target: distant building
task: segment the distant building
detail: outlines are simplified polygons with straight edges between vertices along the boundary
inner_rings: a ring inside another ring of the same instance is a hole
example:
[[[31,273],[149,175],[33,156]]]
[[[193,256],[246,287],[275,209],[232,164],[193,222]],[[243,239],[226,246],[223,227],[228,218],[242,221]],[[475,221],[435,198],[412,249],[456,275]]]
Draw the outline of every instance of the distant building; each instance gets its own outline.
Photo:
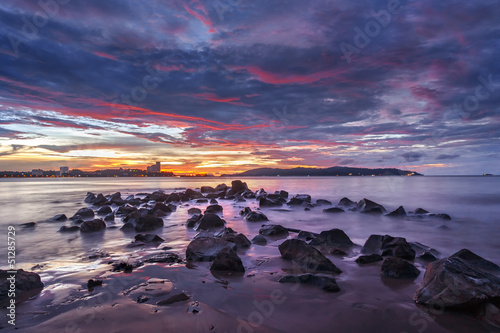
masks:
[[[68,174],[69,172],[69,167],[65,166],[61,166],[60,168],[59,175],[61,176],[65,174]]]
[[[161,162],[156,162],[156,163],[152,165],[147,167],[147,172],[161,172]]]
[[[33,169],[31,173],[32,176],[43,176],[44,172],[42,169]]]

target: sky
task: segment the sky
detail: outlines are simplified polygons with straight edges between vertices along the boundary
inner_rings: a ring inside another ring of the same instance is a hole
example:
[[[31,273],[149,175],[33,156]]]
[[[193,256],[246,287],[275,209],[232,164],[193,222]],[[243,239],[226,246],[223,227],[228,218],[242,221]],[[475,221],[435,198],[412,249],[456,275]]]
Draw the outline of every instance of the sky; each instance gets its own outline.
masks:
[[[25,171],[34,169],[55,170],[64,165],[73,169],[92,170],[104,168],[143,168],[159,160],[163,169],[181,173],[233,173],[261,167],[279,168],[348,166],[363,167],[392,167],[422,172],[427,175],[500,173],[500,8],[498,1],[364,0],[318,1],[288,0],[165,0],[136,1],[124,0],[43,0],[39,1],[3,0],[0,4],[0,170]]]

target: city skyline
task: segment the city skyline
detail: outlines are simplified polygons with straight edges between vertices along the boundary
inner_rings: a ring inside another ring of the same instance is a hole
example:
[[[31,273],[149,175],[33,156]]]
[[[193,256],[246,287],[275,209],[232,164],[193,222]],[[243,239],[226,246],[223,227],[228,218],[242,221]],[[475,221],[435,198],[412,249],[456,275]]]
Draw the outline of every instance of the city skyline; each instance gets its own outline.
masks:
[[[427,175],[500,174],[498,143],[500,136],[500,73],[498,36],[500,9],[496,2],[485,0],[465,4],[458,1],[323,1],[234,1],[218,7],[215,2],[197,0],[142,3],[131,1],[111,1],[62,2],[48,7],[42,2],[7,0],[0,7],[0,170],[56,169],[66,164],[85,171],[110,168],[148,167],[150,161],[161,160],[165,170],[181,173],[235,173],[260,167],[276,168],[349,166],[354,167],[412,169]]]

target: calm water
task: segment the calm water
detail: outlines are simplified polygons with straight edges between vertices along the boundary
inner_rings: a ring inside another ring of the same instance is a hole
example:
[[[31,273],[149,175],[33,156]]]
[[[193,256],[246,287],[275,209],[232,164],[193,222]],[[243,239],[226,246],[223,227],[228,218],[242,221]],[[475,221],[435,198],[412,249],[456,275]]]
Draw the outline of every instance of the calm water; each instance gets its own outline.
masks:
[[[243,179],[253,191],[264,187],[269,192],[282,189],[292,194],[307,193],[315,199],[326,199],[335,203],[345,195],[355,202],[365,197],[384,205],[388,211],[403,205],[408,212],[421,206],[431,212],[451,214],[453,220],[445,221],[434,219],[420,220],[408,218],[398,219],[354,213],[348,213],[334,216],[323,213],[319,207],[308,212],[299,207],[287,212],[268,209],[262,209],[271,222],[310,231],[320,231],[340,227],[360,246],[370,234],[388,234],[405,237],[410,241],[417,241],[438,249],[444,255],[448,255],[462,248],[468,248],[489,259],[500,264],[500,245],[497,238],[500,233],[500,177],[331,177],[319,178],[279,177],[274,178],[249,178]],[[230,185],[231,179],[215,178],[101,178],[83,179],[73,178],[57,179],[0,179],[0,230],[4,236],[8,226],[34,221],[38,222],[36,228],[27,230],[17,226],[17,256],[18,267],[28,269],[34,264],[45,263],[52,267],[58,261],[71,262],[93,249],[102,249],[112,253],[126,254],[133,252],[124,246],[132,240],[133,235],[125,234],[118,229],[109,229],[97,235],[63,234],[56,232],[63,225],[70,225],[70,221],[64,222],[46,222],[54,215],[63,213],[70,217],[80,208],[87,206],[83,201],[87,192],[110,194],[120,191],[123,197],[141,192],[150,192],[160,189],[169,192],[206,185],[215,186],[221,183]],[[158,233],[175,249],[181,254],[195,233],[184,227],[188,208],[197,206],[203,209],[206,205],[192,205],[188,207],[183,206],[164,219],[166,227]],[[257,234],[261,224],[246,223],[238,215],[239,210],[246,205],[255,208],[257,202],[237,203],[220,200],[220,204],[224,206],[224,218],[232,228],[247,235],[249,239]],[[0,249],[3,268],[6,254],[5,242],[1,241]],[[249,257],[260,254],[252,252],[264,250],[251,248]],[[438,229],[444,224],[448,226],[449,230]],[[123,223],[117,217],[115,224],[119,226]]]

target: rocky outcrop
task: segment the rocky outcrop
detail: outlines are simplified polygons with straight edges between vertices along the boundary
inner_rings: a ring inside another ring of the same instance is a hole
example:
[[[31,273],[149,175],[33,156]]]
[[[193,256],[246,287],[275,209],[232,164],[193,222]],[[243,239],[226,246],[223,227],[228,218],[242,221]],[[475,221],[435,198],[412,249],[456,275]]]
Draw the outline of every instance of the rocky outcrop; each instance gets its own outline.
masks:
[[[387,214],[386,215],[386,216],[393,217],[403,217],[407,215],[405,210],[403,206],[399,206],[397,209]]]
[[[346,197],[344,197],[338,202],[337,206],[339,206],[347,208],[351,208],[356,206],[356,202],[353,201]]]
[[[323,276],[319,276],[311,274],[304,274],[298,276],[292,275],[288,275],[281,278],[278,282],[283,283],[296,283],[312,285],[316,286],[328,292],[336,292],[341,291],[337,284],[335,279],[331,277]]]
[[[212,270],[220,271],[241,272],[245,272],[245,269],[243,265],[241,260],[234,250],[228,247],[225,247],[217,253],[214,259],[210,268]]]
[[[290,239],[283,242],[278,248],[283,259],[292,261],[303,269],[315,271],[323,271],[335,273],[341,273],[341,270],[336,266],[319,251],[312,246],[301,240],[295,239]]]
[[[287,205],[297,206],[311,203],[311,196],[307,194],[297,194],[297,195],[291,198],[287,203]]]
[[[403,259],[394,257],[386,258],[382,264],[381,271],[382,275],[392,278],[415,278],[421,273],[414,265],[407,261]]]
[[[455,257],[460,258],[465,260],[476,267],[488,271],[498,272],[500,269],[500,267],[494,263],[483,258],[477,255],[471,251],[467,249],[463,249],[459,251],[450,256],[451,257]]]
[[[231,184],[231,192],[233,193],[228,193],[228,195],[232,195],[239,194],[245,191],[247,191],[249,190],[247,184],[243,182],[240,180],[233,180]]]
[[[365,243],[361,250],[361,253],[366,254],[380,254],[383,256],[392,256],[404,259],[413,260],[415,257],[415,252],[411,246],[406,240],[405,238],[397,237],[393,237],[389,235],[381,236],[383,235],[371,235]]]
[[[386,212],[386,209],[381,205],[375,202],[368,199],[364,198],[357,203],[357,210],[362,213],[377,214],[382,214]]]
[[[213,237],[199,237],[190,242],[186,250],[186,260],[191,261],[212,261],[221,250],[225,248],[230,248],[234,250],[236,246],[234,243],[228,242],[222,239]]]
[[[312,240],[310,244],[313,245],[319,245],[323,246],[343,248],[344,249],[354,245],[354,244],[343,230],[337,229],[336,228],[327,231],[323,231]]]

